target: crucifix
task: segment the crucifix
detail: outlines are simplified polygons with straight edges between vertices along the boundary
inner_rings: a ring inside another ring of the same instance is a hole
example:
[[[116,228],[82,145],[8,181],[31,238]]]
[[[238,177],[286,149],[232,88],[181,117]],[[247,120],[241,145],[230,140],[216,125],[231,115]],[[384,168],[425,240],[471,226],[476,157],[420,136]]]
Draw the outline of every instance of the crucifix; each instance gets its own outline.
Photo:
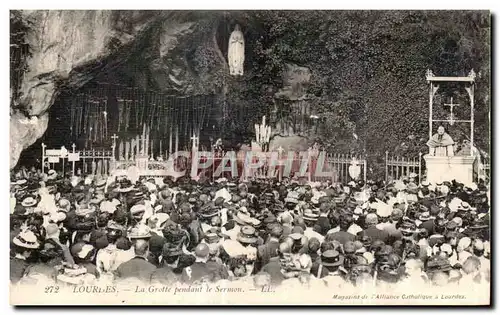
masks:
[[[194,133],[193,135],[190,139],[193,141],[192,146],[192,150],[194,151],[198,151],[198,138]]]
[[[75,173],[75,161],[73,157],[72,162],[72,174],[74,177]],[[72,145],[72,152],[74,155],[76,147],[75,143],[74,142]]]
[[[450,108],[450,116],[449,121],[450,125],[453,125],[455,121],[454,118],[454,113],[453,111],[455,106],[460,106],[460,104],[457,104],[453,103],[453,97],[451,97],[451,102],[448,104],[444,104],[444,106],[449,106]]]

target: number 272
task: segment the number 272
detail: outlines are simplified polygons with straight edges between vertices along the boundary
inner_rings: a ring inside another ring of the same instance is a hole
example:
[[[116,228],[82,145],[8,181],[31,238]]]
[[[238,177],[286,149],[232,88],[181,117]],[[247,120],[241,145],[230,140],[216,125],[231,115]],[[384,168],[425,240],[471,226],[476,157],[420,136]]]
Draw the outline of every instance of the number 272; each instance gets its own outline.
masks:
[[[58,293],[59,289],[59,287],[57,286],[48,286],[46,287],[45,288],[45,293]]]

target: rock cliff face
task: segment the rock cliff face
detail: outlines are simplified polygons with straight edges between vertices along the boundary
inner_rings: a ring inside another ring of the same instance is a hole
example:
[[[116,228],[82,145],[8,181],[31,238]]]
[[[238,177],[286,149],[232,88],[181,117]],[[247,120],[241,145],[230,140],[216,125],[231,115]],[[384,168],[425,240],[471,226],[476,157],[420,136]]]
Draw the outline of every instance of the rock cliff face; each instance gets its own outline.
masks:
[[[116,51],[133,43],[149,25],[162,15],[157,12],[147,11],[143,12],[89,11],[20,11],[21,17],[30,23],[30,28],[26,35],[26,41],[29,45],[31,54],[26,61],[28,68],[21,83],[10,121],[10,156],[11,168],[15,166],[22,150],[34,143],[46,131],[48,120],[48,110],[55,100],[60,85],[75,86],[82,85],[92,78],[104,66],[111,66],[100,64],[107,58],[116,55]],[[123,58],[116,58],[117,62],[123,61]]]
[[[10,168],[15,166],[22,151],[31,145],[44,134],[48,123],[48,111],[62,89],[77,89],[105,72],[112,72],[121,67],[124,68],[131,57],[145,52],[142,57],[147,61],[149,74],[152,75],[152,81],[165,88],[169,88],[186,93],[191,91],[200,77],[205,81],[212,79],[206,74],[223,68],[224,59],[218,58],[214,65],[205,65],[201,68],[202,73],[194,73],[193,68],[194,59],[203,63],[203,59],[195,56],[210,56],[212,52],[219,53],[212,28],[206,28],[207,23],[211,26],[218,17],[217,13],[196,13],[184,11],[16,11],[17,16],[29,26],[25,36],[25,41],[29,46],[30,53],[25,58],[27,69],[11,102],[10,133]],[[206,39],[202,48],[193,47],[185,44],[192,43],[193,36],[201,36]]]

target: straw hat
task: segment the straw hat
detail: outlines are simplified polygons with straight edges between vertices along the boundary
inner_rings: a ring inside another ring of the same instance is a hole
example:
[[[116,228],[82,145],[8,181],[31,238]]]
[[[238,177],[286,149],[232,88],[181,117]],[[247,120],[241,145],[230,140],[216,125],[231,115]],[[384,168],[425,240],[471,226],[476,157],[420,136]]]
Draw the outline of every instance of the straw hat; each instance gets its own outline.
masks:
[[[140,225],[135,227],[134,227],[129,234],[129,238],[132,239],[147,239],[151,237],[150,228],[145,225]]]
[[[321,254],[321,264],[325,266],[339,266],[343,264],[344,260],[344,258],[338,251],[334,250],[328,250]]]
[[[37,249],[40,245],[34,233],[28,230],[29,231],[22,231],[13,239],[13,243],[18,246],[21,247],[29,249]]]
[[[133,215],[139,213],[143,213],[147,210],[146,209],[145,205],[138,204],[133,206],[132,206],[130,210],[131,214]]]
[[[254,228],[250,226],[243,226],[240,232],[237,236],[237,240],[241,243],[250,244],[256,243],[257,241],[257,237],[255,236],[256,232],[255,228]]]
[[[239,242],[234,240],[229,239],[223,241],[221,247],[222,245],[223,250],[231,257],[236,257],[246,255],[247,252],[245,247],[240,243]]]
[[[50,180],[56,179],[57,175],[57,172],[54,170],[49,170],[47,174],[47,176],[48,174],[47,179]]]
[[[29,196],[22,201],[21,205],[25,207],[33,207],[37,205],[38,201],[34,198],[30,196]]]
[[[311,221],[317,221],[319,216],[319,215],[314,213],[311,209],[306,209],[304,212],[304,220]]]

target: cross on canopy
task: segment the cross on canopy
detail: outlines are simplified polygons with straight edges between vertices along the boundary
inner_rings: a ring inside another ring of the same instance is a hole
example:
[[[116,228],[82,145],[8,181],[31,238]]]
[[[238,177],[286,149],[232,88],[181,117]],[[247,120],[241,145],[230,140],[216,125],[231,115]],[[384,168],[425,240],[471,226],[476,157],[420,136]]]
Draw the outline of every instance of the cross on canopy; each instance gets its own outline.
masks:
[[[198,148],[198,138],[194,133],[193,136],[189,139],[193,140],[192,148],[193,150],[197,150]]]
[[[453,125],[455,121],[454,118],[454,107],[456,106],[460,106],[460,104],[453,103],[453,97],[451,97],[451,102],[448,104],[444,104],[444,106],[449,106],[450,108],[450,116],[449,121],[450,125]]]

